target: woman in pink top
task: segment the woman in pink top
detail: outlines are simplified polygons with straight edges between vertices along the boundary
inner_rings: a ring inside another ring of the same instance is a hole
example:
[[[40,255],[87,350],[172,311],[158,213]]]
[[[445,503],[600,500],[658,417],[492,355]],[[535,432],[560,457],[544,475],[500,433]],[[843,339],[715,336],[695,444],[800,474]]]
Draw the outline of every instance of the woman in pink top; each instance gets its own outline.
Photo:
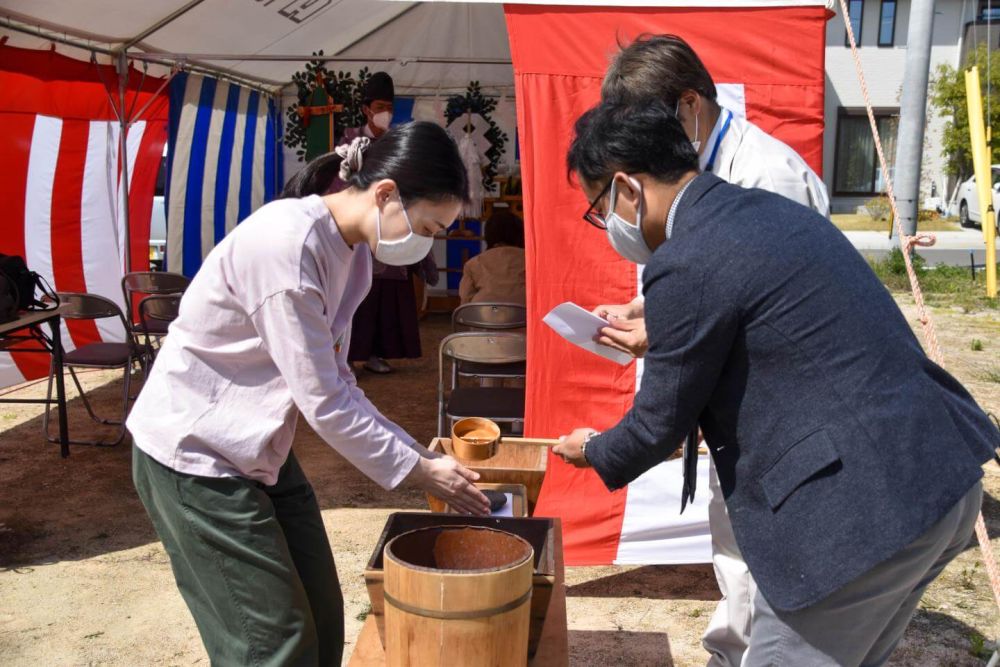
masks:
[[[406,266],[426,257],[434,235],[454,221],[467,194],[467,176],[455,145],[445,131],[432,123],[413,123],[388,131],[376,144],[363,137],[311,162],[286,188],[284,198],[261,207],[211,251],[183,298],[180,309],[127,423],[133,435],[133,477],[137,490],[168,553],[177,584],[193,616],[213,665],[340,665],[343,648],[343,602],[330,545],[313,491],[290,448],[300,413],[319,436],[371,479],[390,490],[404,482],[437,496],[464,512],[487,514],[488,501],[471,483],[479,477],[449,457],[435,457],[375,408],[356,385],[347,360],[352,316],[371,286],[373,256],[387,265]],[[348,189],[321,197],[336,174],[349,185]]]
[[[488,250],[467,261],[463,268],[463,274],[459,287],[459,293],[462,304],[473,302],[511,303],[524,304],[526,300],[525,291],[525,261],[523,220],[511,212],[501,209],[494,213],[485,224],[484,236]]]

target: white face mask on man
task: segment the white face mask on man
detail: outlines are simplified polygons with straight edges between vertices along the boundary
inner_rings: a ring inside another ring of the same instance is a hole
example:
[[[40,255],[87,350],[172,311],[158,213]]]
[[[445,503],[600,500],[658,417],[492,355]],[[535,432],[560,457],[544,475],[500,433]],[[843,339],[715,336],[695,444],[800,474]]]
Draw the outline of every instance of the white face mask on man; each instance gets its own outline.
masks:
[[[406,266],[418,263],[424,259],[432,250],[434,239],[430,237],[421,236],[414,233],[412,224],[400,197],[400,206],[409,231],[406,235],[399,239],[391,240],[382,239],[381,223],[382,219],[381,208],[377,208],[377,243],[374,254],[375,259],[385,264],[393,266]]]
[[[617,201],[617,181],[612,182],[609,194],[610,200],[610,209],[605,218],[606,231],[609,241],[613,247],[624,259],[639,264],[647,264],[652,257],[653,253],[643,237],[641,225],[645,208],[642,184],[634,178],[629,177],[630,184],[638,190],[639,198],[635,223],[630,223],[614,211]]]
[[[382,130],[387,130],[389,129],[392,117],[392,112],[386,111],[373,114],[371,121],[372,125]]]

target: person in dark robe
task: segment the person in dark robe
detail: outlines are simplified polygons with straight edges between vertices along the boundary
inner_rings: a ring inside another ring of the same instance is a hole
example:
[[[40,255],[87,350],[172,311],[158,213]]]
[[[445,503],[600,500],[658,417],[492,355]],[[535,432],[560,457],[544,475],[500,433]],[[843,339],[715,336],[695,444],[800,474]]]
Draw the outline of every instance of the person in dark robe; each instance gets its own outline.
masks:
[[[373,279],[370,292],[356,311],[353,320],[348,358],[351,363],[361,362],[366,370],[380,374],[392,372],[387,359],[414,359],[422,356],[418,323],[418,308],[412,277],[414,272],[429,284],[437,283],[437,268],[432,255],[428,255],[421,263],[409,266],[389,266],[373,259]],[[362,108],[366,121],[364,125],[346,130],[340,143],[348,143],[359,137],[366,137],[375,142],[388,130],[392,118],[394,95],[394,82],[387,72],[375,72],[365,84]],[[339,180],[334,183],[334,190],[340,185]]]

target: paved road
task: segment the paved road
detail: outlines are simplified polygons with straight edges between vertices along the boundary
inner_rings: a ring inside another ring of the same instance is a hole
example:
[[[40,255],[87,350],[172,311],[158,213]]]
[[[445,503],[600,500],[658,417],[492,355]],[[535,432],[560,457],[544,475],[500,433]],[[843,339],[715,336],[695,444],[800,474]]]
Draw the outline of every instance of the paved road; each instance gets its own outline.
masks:
[[[959,231],[934,233],[937,239],[935,246],[928,248],[918,248],[917,252],[926,260],[928,265],[945,264],[960,266],[970,266],[970,252],[976,263],[982,265],[985,261],[985,245],[981,231],[976,228]],[[845,232],[845,234],[856,248],[864,255],[875,258],[885,256],[893,248],[898,246],[897,240],[889,238],[885,232],[862,231],[860,232]]]

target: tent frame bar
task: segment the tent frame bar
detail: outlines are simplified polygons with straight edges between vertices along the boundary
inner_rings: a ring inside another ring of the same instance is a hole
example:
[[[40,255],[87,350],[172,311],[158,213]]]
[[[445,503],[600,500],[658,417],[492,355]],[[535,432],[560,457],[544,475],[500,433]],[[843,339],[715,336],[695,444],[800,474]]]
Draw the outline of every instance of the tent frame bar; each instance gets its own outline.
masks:
[[[186,4],[142,31],[140,33],[128,40],[122,45],[121,50],[126,50],[134,46],[147,37],[173,22],[188,12],[204,2],[204,0],[192,0]]]
[[[298,62],[397,63],[402,65],[427,63],[436,64],[512,65],[512,61],[508,59],[429,57],[384,56],[372,56],[368,57],[282,54],[266,54],[256,55],[234,54],[174,53],[158,52],[154,54],[131,53],[129,57],[139,60],[157,58],[174,60],[181,63],[192,60],[207,61],[253,61]]]
[[[177,67],[197,73],[210,75],[231,81],[269,95],[274,95],[288,83],[239,74],[227,69],[209,66],[190,59],[173,58],[171,54],[141,53],[130,51],[126,53],[129,59],[142,61],[170,68]],[[0,16],[0,27],[93,53],[98,53],[115,59],[121,50],[99,46],[80,39],[75,39],[54,33],[36,26],[15,22],[7,17]]]

